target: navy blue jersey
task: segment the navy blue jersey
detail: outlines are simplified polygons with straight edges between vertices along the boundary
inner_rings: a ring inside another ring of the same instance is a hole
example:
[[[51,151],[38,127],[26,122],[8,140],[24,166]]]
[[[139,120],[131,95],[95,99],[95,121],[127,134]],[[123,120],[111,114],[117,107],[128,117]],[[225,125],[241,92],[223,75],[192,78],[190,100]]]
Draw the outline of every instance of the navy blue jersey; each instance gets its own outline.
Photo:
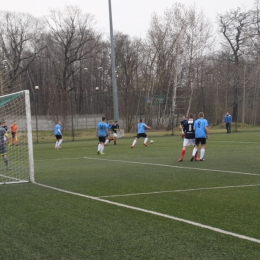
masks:
[[[113,124],[111,127],[112,131],[115,133],[117,133],[117,130],[120,128],[118,124]]]
[[[193,139],[195,138],[194,123],[193,119],[188,119],[190,120],[186,120],[183,125],[183,129],[185,134],[185,138],[188,139]]]

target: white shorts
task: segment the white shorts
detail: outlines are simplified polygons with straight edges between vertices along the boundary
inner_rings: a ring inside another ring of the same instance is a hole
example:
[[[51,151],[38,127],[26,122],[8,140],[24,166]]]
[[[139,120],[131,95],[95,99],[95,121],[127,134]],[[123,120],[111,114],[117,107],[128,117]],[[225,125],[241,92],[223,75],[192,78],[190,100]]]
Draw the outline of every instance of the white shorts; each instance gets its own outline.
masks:
[[[189,145],[195,146],[195,139],[188,139],[184,138],[183,145],[183,146],[187,147],[185,146],[191,146]]]
[[[113,133],[113,137],[117,137],[117,133]]]

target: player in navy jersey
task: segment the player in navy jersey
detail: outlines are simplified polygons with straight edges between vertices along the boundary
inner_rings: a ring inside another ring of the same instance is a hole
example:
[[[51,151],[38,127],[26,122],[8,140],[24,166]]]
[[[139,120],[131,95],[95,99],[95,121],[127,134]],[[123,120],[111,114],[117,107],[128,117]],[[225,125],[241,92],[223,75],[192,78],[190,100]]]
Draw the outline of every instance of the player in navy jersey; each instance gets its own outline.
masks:
[[[116,123],[111,126],[111,130],[113,134],[113,138],[110,138],[109,141],[114,140],[114,145],[116,145],[117,135],[117,131],[119,131],[121,133],[120,127],[118,121],[116,121],[114,122]]]
[[[112,121],[109,121],[108,126],[108,133],[106,137],[105,145],[107,145],[108,142],[110,142],[110,136],[112,124]]]
[[[0,123],[0,154],[1,154],[5,164],[7,170],[9,170],[10,169],[8,163],[8,159],[6,153],[5,145],[5,141],[4,137],[6,137],[8,142],[8,139],[7,134],[5,129],[2,125],[2,123]]]
[[[105,122],[106,118],[104,117],[102,117],[102,121],[97,124],[96,131],[96,135],[99,139],[98,149],[97,154],[105,155],[104,154],[104,144],[106,140],[106,136],[108,135],[108,124]]]
[[[208,122],[205,118],[204,120],[204,113],[202,112],[200,112],[198,116],[200,117],[195,121],[194,125],[195,135],[195,146],[192,153],[191,161],[196,160],[196,161],[198,160],[195,156],[198,150],[198,147],[200,143],[201,145],[200,156],[199,160],[202,161],[204,160],[205,150],[206,140],[208,137]]]
[[[181,139],[182,138],[183,139],[185,135],[183,128],[184,123],[187,121],[186,116],[183,115],[182,120],[180,123],[180,127],[182,131]]]
[[[178,162],[182,162],[186,151],[187,146],[192,145],[194,148],[195,144],[195,138],[194,123],[193,116],[192,112],[189,116],[189,119],[184,121],[183,125],[184,139],[183,143],[183,147]],[[196,156],[195,157],[196,159]]]
[[[142,119],[140,119],[140,123],[138,123],[137,128],[138,128],[138,132],[136,137],[132,144],[131,148],[133,148],[137,141],[140,137],[144,137],[145,139],[143,145],[146,146],[148,145],[146,144],[148,139],[148,137],[146,133],[145,132],[146,127],[147,129],[151,129],[151,127],[147,126],[143,121],[142,123]]]

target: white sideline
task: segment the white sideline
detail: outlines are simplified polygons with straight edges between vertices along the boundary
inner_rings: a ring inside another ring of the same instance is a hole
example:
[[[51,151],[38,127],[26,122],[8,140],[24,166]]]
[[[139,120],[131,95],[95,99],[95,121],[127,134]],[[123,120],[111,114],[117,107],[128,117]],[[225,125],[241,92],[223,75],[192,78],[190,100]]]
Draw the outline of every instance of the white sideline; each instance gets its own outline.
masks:
[[[128,161],[121,160],[103,159],[99,158],[83,157],[84,159],[93,160],[99,160],[113,162],[117,162],[134,164],[149,165],[154,166],[158,166],[174,168],[183,169],[188,169],[204,171],[215,172],[229,173],[236,174],[246,175],[259,176],[260,178],[260,174],[248,173],[232,171],[219,170],[207,169],[190,167],[186,167],[170,165],[159,164],[142,162]],[[196,164],[200,164],[202,162],[192,162],[190,163],[194,165]]]
[[[176,217],[169,215],[149,210],[146,210],[141,208],[123,204],[103,199],[78,193],[68,191],[50,186],[34,182],[34,184],[47,188],[51,189],[65,193],[82,197],[97,201],[98,201],[114,205],[116,206],[134,210],[166,218],[181,222],[192,225],[198,227],[206,229],[219,233],[235,237],[241,239],[253,242],[260,244],[260,240],[250,237],[242,235],[216,228],[206,225]]]
[[[248,185],[227,186],[224,186],[204,188],[189,189],[181,190],[163,191],[152,192],[142,193],[124,194],[117,195],[113,195],[99,196],[101,198],[118,197],[136,196],[141,195],[150,195],[154,194],[169,193],[185,192],[194,191],[212,190],[217,189],[221,189],[236,188],[253,187],[260,186],[260,184],[250,184]]]

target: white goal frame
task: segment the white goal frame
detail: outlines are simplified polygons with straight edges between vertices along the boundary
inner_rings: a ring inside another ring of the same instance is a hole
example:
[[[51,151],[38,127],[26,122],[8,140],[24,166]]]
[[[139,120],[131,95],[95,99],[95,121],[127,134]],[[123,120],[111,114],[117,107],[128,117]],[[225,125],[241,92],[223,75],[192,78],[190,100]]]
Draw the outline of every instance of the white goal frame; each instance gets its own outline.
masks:
[[[28,157],[25,157],[27,156],[23,154],[23,160],[28,160],[28,174],[26,178],[21,177],[16,177],[14,178],[10,177],[10,180],[0,182],[0,184],[7,184],[20,183],[31,182],[35,182],[34,173],[34,166],[33,149],[32,128],[31,116],[30,99],[30,95],[29,90],[25,90],[23,91],[17,92],[10,94],[2,96],[0,98],[7,98],[13,96],[11,95],[16,95],[19,97],[20,95],[24,95],[24,100],[25,104],[22,104],[25,114],[23,118],[25,117],[26,123],[25,122],[26,130],[23,132],[26,132],[27,139],[27,143],[23,144],[25,150],[27,150],[28,150]],[[9,171],[11,175],[12,174],[12,163],[10,160],[9,163],[11,170],[1,173],[0,174],[1,177],[9,177]],[[8,118],[1,118],[0,120],[4,120],[2,119],[8,120]],[[12,147],[12,149],[18,148],[19,146],[17,147]],[[7,158],[8,156],[8,151],[9,147],[7,150]],[[19,132],[19,124],[18,126],[18,134]],[[2,156],[0,156],[0,160],[2,160]],[[23,101],[22,99],[20,103],[22,103]],[[0,117],[4,116],[0,114]],[[18,170],[19,172],[19,168],[17,166]],[[26,145],[27,145],[27,149],[26,149]],[[27,171],[25,168],[25,172]],[[8,104],[8,102],[5,103]],[[21,152],[23,151],[22,149]]]

